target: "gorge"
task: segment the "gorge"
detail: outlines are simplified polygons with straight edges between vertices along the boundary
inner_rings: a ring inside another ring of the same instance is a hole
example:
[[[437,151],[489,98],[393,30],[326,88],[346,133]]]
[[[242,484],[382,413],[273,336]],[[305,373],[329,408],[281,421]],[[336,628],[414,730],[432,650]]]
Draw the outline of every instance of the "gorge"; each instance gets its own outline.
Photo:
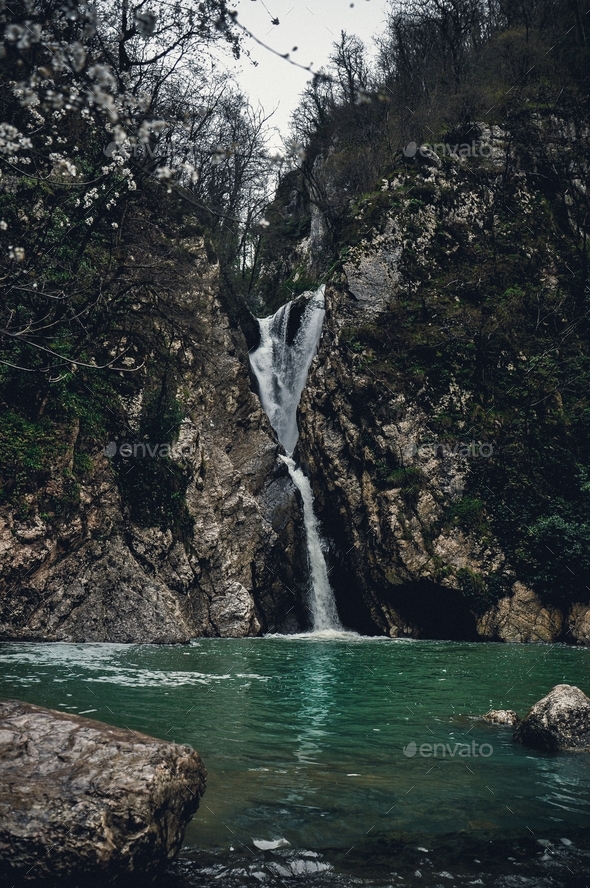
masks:
[[[590,848],[590,0],[380,0],[384,19],[372,51],[341,27],[340,11],[367,16],[368,4],[321,0],[334,13],[334,31],[318,27],[320,7],[239,1],[14,0],[0,4],[0,808],[0,879],[47,888],[135,888],[256,888],[381,888],[454,885],[493,888],[588,888]],[[303,91],[280,149],[271,113],[245,96],[236,65],[257,66],[259,51],[301,79]],[[307,65],[319,32],[335,37],[324,66]],[[259,13],[269,33],[249,31],[244,10]]]

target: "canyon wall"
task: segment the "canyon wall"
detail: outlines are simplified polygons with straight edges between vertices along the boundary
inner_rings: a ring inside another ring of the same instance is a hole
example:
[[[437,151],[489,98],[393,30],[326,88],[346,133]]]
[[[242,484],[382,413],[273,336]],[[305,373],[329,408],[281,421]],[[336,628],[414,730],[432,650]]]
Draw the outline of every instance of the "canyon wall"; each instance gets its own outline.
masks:
[[[532,588],[522,564],[495,532],[495,517],[527,523],[508,498],[498,505],[497,517],[484,468],[506,464],[505,453],[516,453],[526,473],[528,440],[516,438],[517,409],[511,408],[510,428],[498,398],[531,380],[539,357],[525,359],[524,348],[536,347],[524,337],[518,303],[511,317],[508,302],[519,289],[521,276],[550,302],[559,289],[556,254],[547,248],[547,236],[533,237],[532,207],[544,204],[536,190],[536,179],[508,166],[515,160],[508,133],[481,129],[488,148],[485,161],[457,157],[444,163],[430,151],[402,166],[382,181],[380,189],[352,204],[346,239],[326,291],[327,311],[323,338],[302,399],[298,455],[312,480],[319,515],[331,548],[332,577],[343,622],[369,633],[418,637],[589,644],[590,638],[590,588],[584,589],[582,568],[559,547],[552,557],[565,563],[556,589],[539,582]],[[563,403],[543,380],[538,398],[522,395],[522,414],[544,434],[554,435],[557,422],[565,424]],[[489,381],[478,388],[478,342],[487,336],[491,355],[488,378],[503,372],[500,396]],[[309,240],[300,245],[297,269],[314,267],[308,244],[313,240],[313,254],[321,252],[327,226],[315,221]],[[330,159],[315,163],[314,177],[330,179]],[[505,279],[506,293],[494,307],[494,287]],[[514,203],[509,216],[504,209],[509,194]],[[519,212],[523,219],[517,230],[511,228]],[[473,371],[467,362],[472,338]],[[450,331],[450,346],[438,331]]]
[[[209,260],[201,238],[183,245],[191,256],[182,287],[174,293],[175,311],[185,319],[193,344],[170,343],[177,353],[182,381],[177,396],[184,413],[178,440],[172,445],[171,456],[189,479],[183,499],[190,530],[182,539],[171,529],[134,523],[121,499],[120,478],[143,467],[136,461],[154,458],[139,451],[114,467],[113,460],[100,449],[91,454],[91,467],[80,484],[79,504],[68,520],[42,516],[36,503],[48,489],[29,496],[29,514],[20,521],[12,509],[2,508],[0,544],[0,640],[173,643],[204,635],[241,636],[296,629],[302,617],[301,588],[305,575],[305,555],[299,506],[285,466],[277,460],[278,445],[250,381],[246,342],[241,332],[232,327],[219,300],[219,266]],[[63,425],[62,436],[67,445],[46,486],[58,495],[63,473],[73,463],[79,425],[75,423]],[[128,403],[126,441],[134,441],[142,392]]]

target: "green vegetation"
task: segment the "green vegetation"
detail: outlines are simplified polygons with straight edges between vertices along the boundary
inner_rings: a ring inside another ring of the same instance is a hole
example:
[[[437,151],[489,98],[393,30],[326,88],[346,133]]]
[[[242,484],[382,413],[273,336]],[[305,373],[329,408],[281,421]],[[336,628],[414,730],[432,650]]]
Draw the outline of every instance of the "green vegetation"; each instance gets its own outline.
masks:
[[[483,501],[472,496],[464,495],[457,501],[450,504],[446,509],[443,524],[454,525],[458,526],[466,533],[473,534],[483,540],[490,535],[490,524],[485,512],[485,505]]]
[[[166,455],[166,446],[177,439],[184,413],[173,392],[169,390],[170,382],[165,383],[159,391],[149,393],[145,396],[140,418],[138,434],[131,440],[127,437],[124,442],[135,451],[128,459],[118,454],[115,463],[115,467],[124,504],[130,519],[139,526],[150,527],[156,526],[163,530],[171,529],[175,538],[180,539],[187,544],[190,540],[194,522],[188,511],[185,496],[187,487],[192,477],[190,464],[183,466]],[[157,456],[150,456],[149,450],[140,445],[150,445],[153,454],[157,450]]]
[[[497,596],[489,589],[485,579],[481,575],[470,570],[464,568],[457,571],[457,578],[460,590],[463,596],[468,602],[470,607],[476,614],[481,615],[487,611],[497,600]]]
[[[408,466],[395,469],[389,473],[386,479],[386,484],[391,487],[400,489],[406,508],[410,509],[416,506],[418,501],[420,492],[423,488],[425,484],[425,476],[420,468],[413,466]]]

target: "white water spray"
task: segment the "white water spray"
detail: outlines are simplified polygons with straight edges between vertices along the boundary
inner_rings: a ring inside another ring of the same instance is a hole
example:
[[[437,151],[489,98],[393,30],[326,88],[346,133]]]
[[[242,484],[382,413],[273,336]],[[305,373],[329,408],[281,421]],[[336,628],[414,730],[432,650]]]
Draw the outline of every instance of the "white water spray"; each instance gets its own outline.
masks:
[[[329,583],[328,574],[313,506],[313,496],[310,483],[301,469],[297,468],[292,456],[299,435],[296,419],[297,407],[307,379],[308,370],[318,346],[325,313],[323,285],[307,303],[293,339],[289,344],[289,324],[293,303],[282,306],[273,316],[259,320],[261,338],[259,347],[251,356],[251,366],[258,381],[261,403],[287,455],[281,458],[287,466],[291,479],[301,493],[311,579],[311,607],[314,631],[341,629],[333,594]]]
[[[259,320],[260,346],[250,357],[251,365],[258,381],[261,403],[288,457],[292,455],[298,438],[296,415],[301,394],[306,383],[309,368],[318,346],[325,314],[323,285],[312,297],[307,304],[292,342],[288,342],[289,324],[293,303],[287,303],[272,316]]]

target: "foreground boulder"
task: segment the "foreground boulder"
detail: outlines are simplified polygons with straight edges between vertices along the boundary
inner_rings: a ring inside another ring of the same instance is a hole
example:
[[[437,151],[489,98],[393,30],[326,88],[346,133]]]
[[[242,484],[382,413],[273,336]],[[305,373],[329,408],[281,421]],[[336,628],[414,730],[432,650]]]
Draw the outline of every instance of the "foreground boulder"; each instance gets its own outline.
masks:
[[[583,751],[590,752],[590,699],[577,687],[565,684],[561,684],[556,686],[543,698],[534,705],[520,723],[514,734],[514,739],[530,747],[546,751]]]
[[[0,703],[0,875],[26,880],[47,879],[58,881],[98,880],[105,885],[122,877],[145,877],[160,871],[179,851],[187,825],[205,789],[206,772],[198,753],[190,748],[77,716],[15,701]]]

